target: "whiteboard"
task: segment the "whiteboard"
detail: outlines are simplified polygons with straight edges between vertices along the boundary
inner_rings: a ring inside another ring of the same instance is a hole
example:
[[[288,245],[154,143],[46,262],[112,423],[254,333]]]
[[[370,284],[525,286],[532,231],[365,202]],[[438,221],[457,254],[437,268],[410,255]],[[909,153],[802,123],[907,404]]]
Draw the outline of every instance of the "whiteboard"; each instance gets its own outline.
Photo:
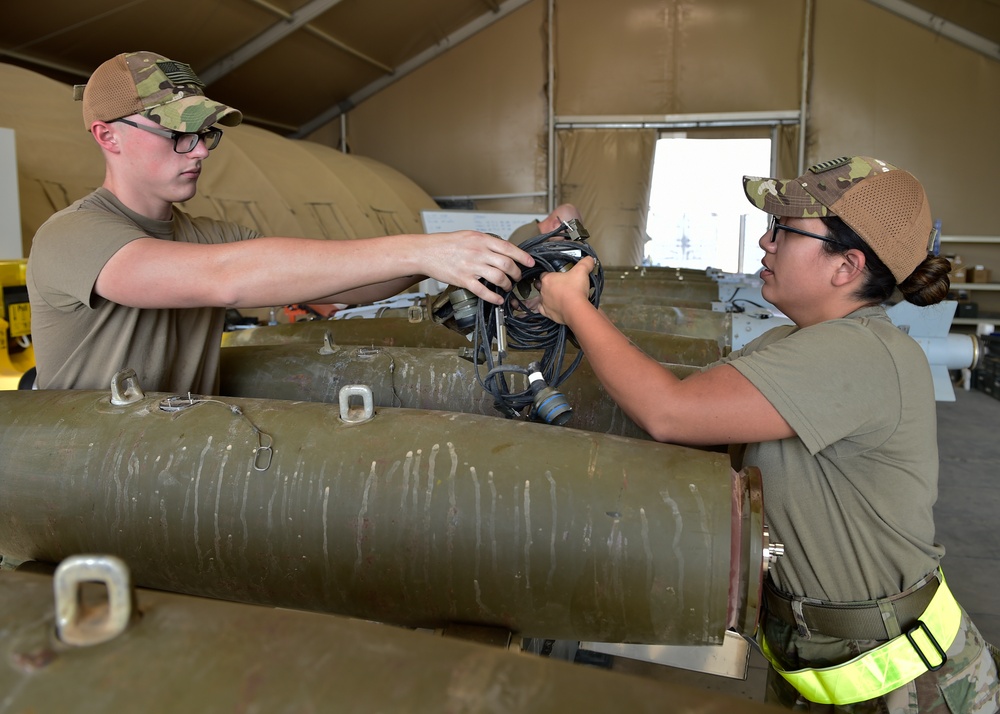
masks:
[[[0,260],[12,260],[24,258],[21,235],[20,207],[18,189],[18,179],[14,129],[0,128]]]
[[[506,240],[518,228],[532,221],[544,219],[547,214],[523,213],[513,213],[461,210],[421,210],[421,216],[425,231],[429,233],[438,232],[450,232],[460,230],[474,230],[496,234]]]

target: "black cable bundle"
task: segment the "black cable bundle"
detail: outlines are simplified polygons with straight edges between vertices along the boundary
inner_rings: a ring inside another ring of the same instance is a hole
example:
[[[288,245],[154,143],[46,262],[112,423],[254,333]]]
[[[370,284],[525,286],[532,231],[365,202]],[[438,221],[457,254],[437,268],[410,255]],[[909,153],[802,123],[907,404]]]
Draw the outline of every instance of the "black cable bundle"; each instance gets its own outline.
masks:
[[[577,220],[563,223],[555,230],[523,242],[520,247],[534,258],[535,266],[522,269],[522,279],[509,292],[489,284],[490,289],[504,297],[503,305],[499,307],[479,299],[474,336],[474,355],[477,379],[482,387],[494,397],[494,406],[508,418],[520,417],[524,409],[533,403],[535,391],[530,388],[512,393],[506,377],[510,373],[529,375],[538,367],[546,385],[554,389],[572,374],[583,358],[582,351],[578,352],[570,365],[564,369],[567,339],[575,343],[571,330],[540,314],[529,310],[523,305],[542,273],[568,270],[586,255],[594,258],[596,265],[590,276],[590,302],[598,307],[604,281],[602,268],[592,247],[585,242],[588,235]],[[541,361],[528,367],[503,364],[507,348],[517,350],[541,350],[543,354]],[[495,356],[490,345],[497,337],[497,351]],[[486,375],[480,375],[479,364],[486,364]],[[502,328],[498,334],[498,324],[502,321]]]

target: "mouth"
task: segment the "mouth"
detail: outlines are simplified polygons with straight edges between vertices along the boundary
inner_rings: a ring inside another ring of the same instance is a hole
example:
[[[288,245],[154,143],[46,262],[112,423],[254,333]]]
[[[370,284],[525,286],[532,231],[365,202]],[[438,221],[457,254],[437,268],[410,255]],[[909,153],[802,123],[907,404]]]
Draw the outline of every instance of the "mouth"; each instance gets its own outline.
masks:
[[[759,274],[761,278],[774,274],[772,270],[768,268],[766,264],[762,260],[762,269]]]

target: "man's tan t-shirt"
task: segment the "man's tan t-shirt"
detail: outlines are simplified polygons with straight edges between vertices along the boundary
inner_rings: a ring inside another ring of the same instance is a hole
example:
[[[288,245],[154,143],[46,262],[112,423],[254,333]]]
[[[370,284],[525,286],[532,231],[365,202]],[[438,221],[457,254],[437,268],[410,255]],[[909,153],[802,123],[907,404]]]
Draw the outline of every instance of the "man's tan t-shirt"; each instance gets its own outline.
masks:
[[[172,220],[153,220],[130,211],[103,187],[49,218],[34,236],[27,269],[27,284],[32,314],[32,331],[39,389],[108,389],[115,372],[126,367],[135,369],[143,390],[206,394],[217,394],[220,343],[225,317],[225,308],[139,309],[112,303],[93,292],[96,281],[106,262],[125,244],[142,237],[182,242],[211,244],[232,242],[259,237],[257,232],[236,224],[190,216],[174,206]],[[188,277],[179,273],[169,278],[183,282]]]

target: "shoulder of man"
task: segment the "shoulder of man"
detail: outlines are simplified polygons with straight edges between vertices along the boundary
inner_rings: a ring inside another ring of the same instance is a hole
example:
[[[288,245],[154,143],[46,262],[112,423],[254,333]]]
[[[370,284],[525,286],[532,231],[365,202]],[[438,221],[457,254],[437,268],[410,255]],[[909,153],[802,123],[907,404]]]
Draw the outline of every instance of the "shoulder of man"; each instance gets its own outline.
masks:
[[[518,245],[530,239],[540,235],[539,222],[535,220],[521,226],[514,230],[508,239],[511,244]]]
[[[126,220],[127,218],[114,203],[103,197],[98,190],[91,193],[49,216],[37,229],[32,241],[32,246],[53,240],[57,240],[64,235],[73,236],[80,230],[86,230],[87,225],[97,225],[108,218]]]

